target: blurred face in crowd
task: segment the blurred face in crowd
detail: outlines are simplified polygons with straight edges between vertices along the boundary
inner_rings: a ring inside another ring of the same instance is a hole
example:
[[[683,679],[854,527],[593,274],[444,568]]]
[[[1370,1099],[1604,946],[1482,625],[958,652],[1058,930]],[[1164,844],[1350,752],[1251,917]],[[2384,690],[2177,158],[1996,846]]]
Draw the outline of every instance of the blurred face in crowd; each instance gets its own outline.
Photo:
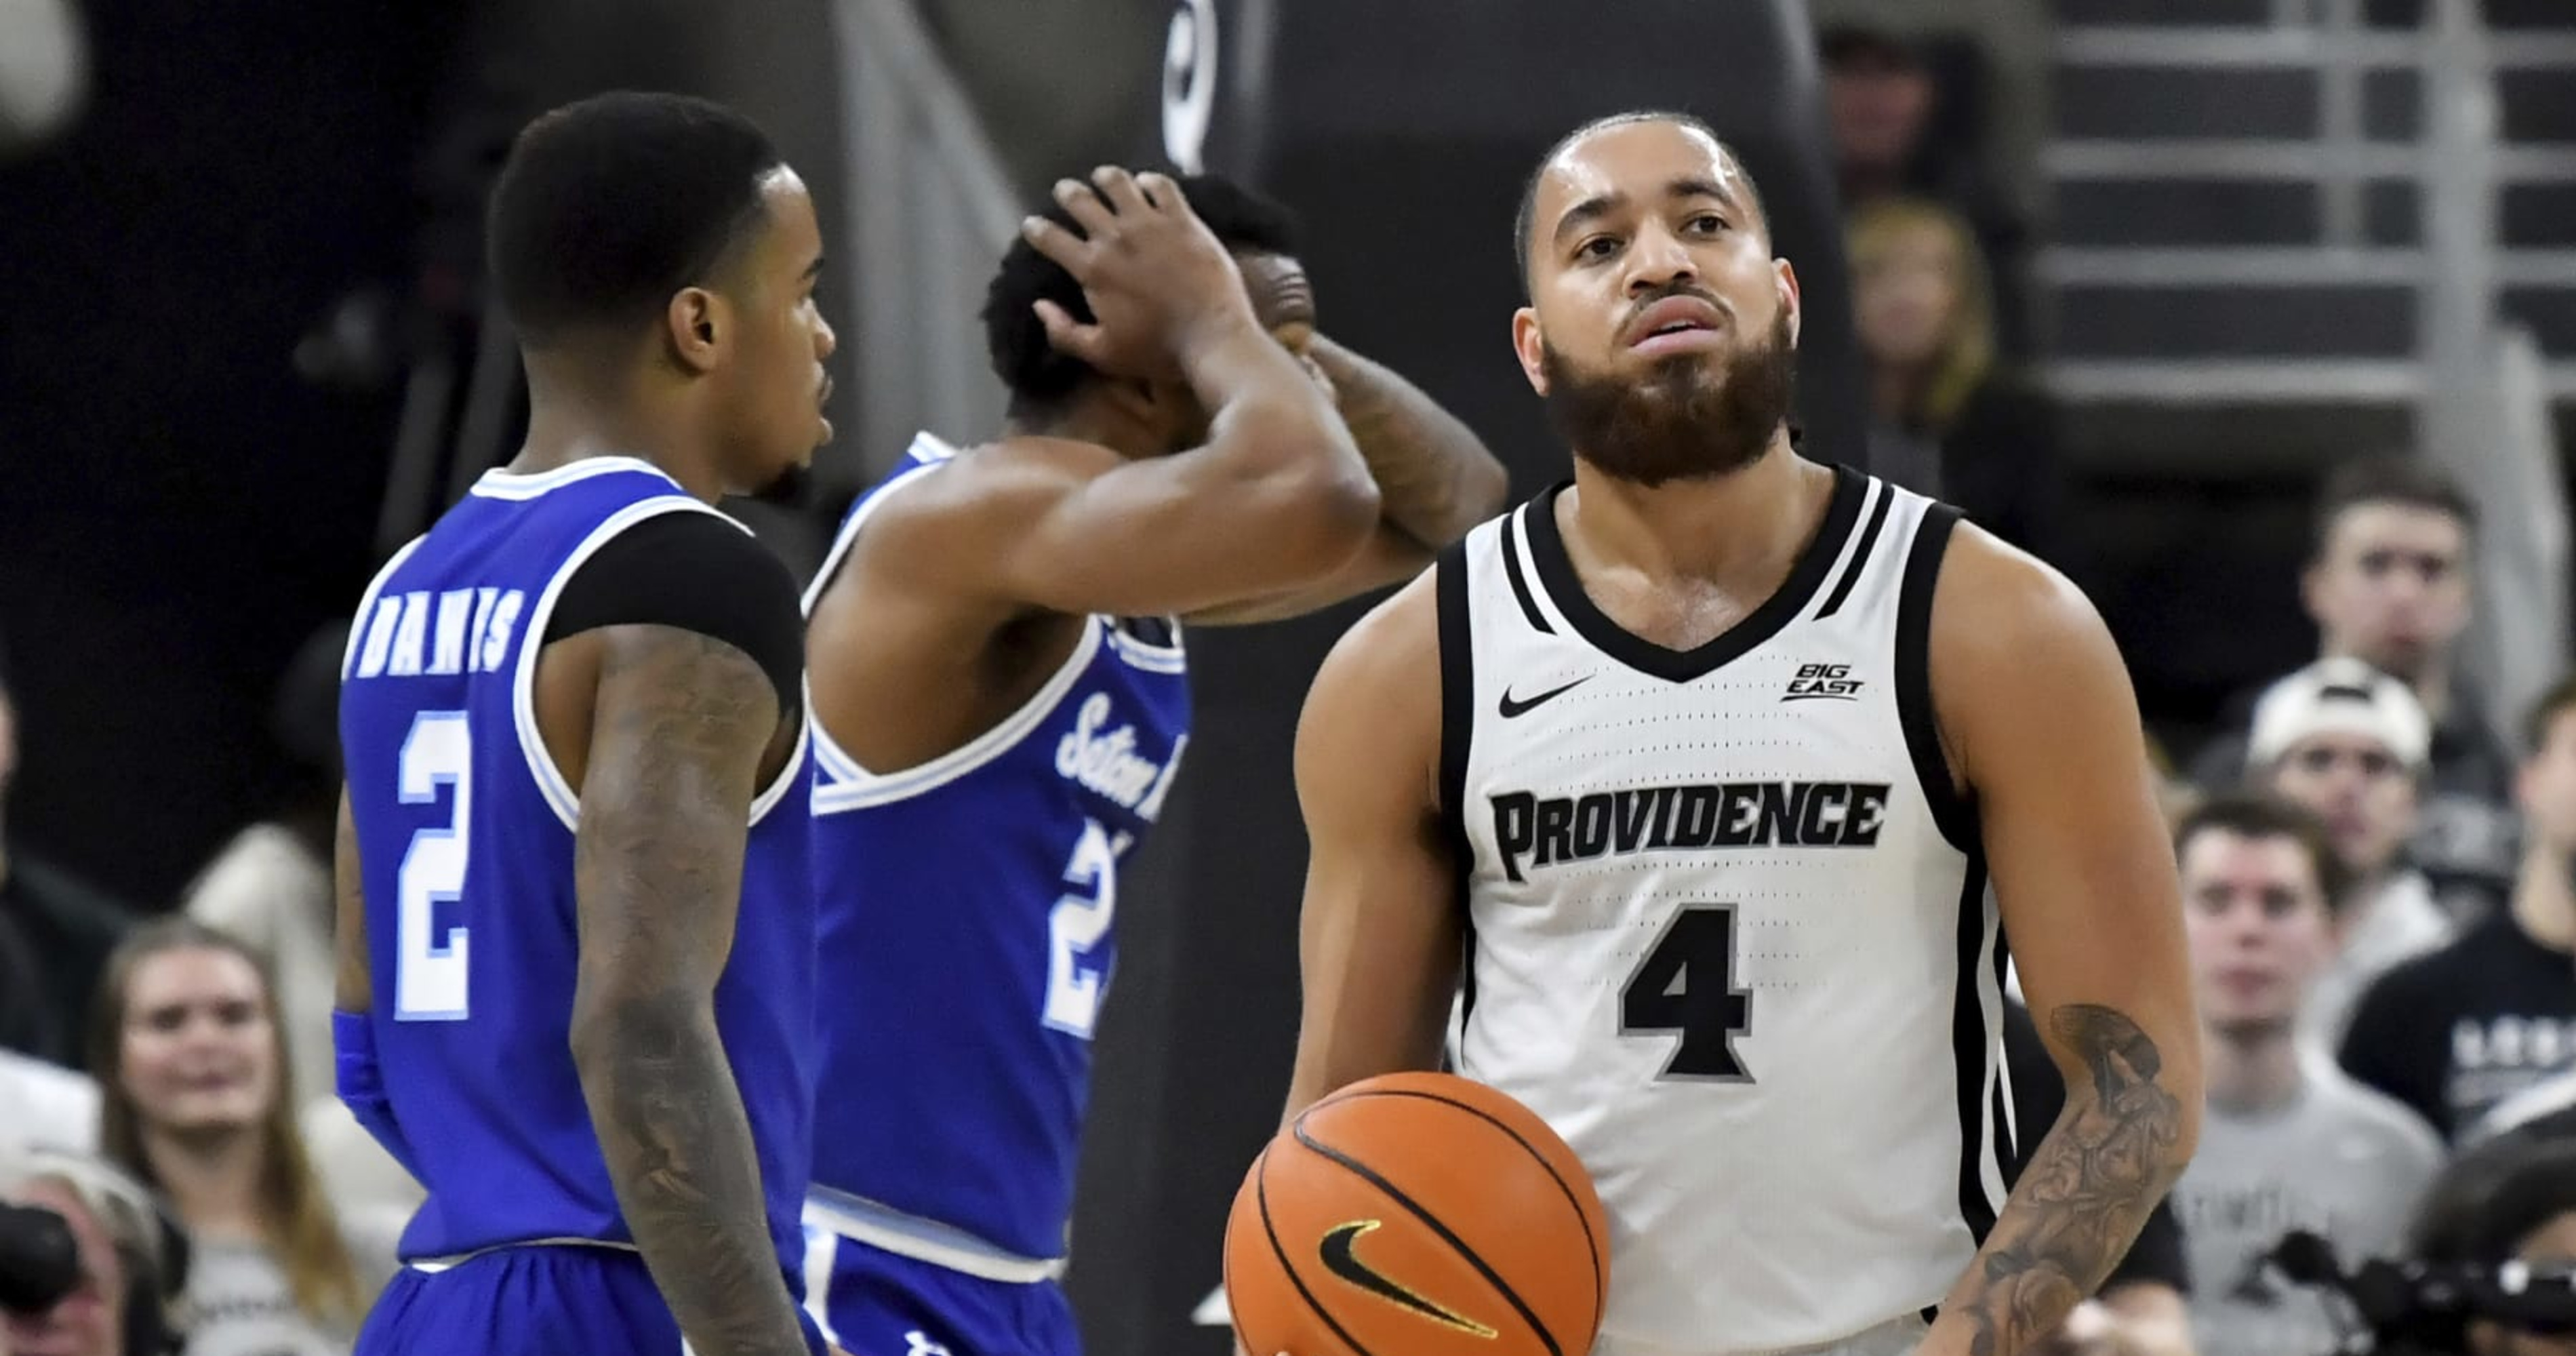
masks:
[[[1838,159],[1844,167],[1880,174],[1897,172],[1912,155],[1923,135],[1934,97],[1932,82],[1921,68],[1880,55],[1855,55],[1826,72],[1827,110]]]
[[[1789,411],[1798,319],[1798,285],[1787,261],[1775,259],[1751,184],[1723,146],[1696,128],[1665,121],[1641,121],[1600,128],[1569,143],[1541,172],[1533,204],[1529,264],[1531,303],[1514,316],[1514,347],[1556,430],[1580,457],[1607,475],[1644,485],[1722,475],[1760,459],[1778,433]]]
[[[281,1090],[278,1036],[262,980],[250,961],[226,949],[185,946],[145,956],[135,964],[127,990],[122,1033],[121,1080],[144,1126],[172,1135],[226,1133],[259,1127]]]
[[[2306,607],[2321,629],[2325,653],[2357,657],[2402,680],[2415,683],[2447,662],[2451,646],[2470,621],[2467,532],[2459,519],[2437,509],[2408,504],[2362,502],[2343,509],[2326,534],[2321,557],[2309,567],[2303,586]]]
[[[2576,1333],[2545,1334],[2509,1331],[2483,1321],[2470,1324],[2471,1344],[2478,1356],[2576,1356]],[[2563,1213],[2522,1239],[2515,1257],[2543,1274],[2563,1275],[2576,1268],[2576,1213]]]
[[[104,1227],[71,1190],[55,1181],[39,1178],[15,1193],[14,1204],[47,1209],[62,1216],[76,1240],[81,1276],[78,1286],[52,1309],[35,1315],[0,1314],[0,1352],[15,1356],[120,1356],[123,1346],[122,1320],[127,1280],[123,1263]]]
[[[2186,906],[2188,940],[2202,1017],[2212,1032],[2241,1039],[2283,1032],[2293,1028],[2310,983],[2333,959],[2332,915],[2307,852],[2298,839],[2284,835],[2247,836],[2219,826],[2196,832],[2184,845],[2179,864]]]
[[[2270,771],[2270,786],[2276,793],[2315,812],[2325,820],[2343,863],[2359,877],[2368,878],[2388,869],[2417,827],[2418,812],[2416,775],[2380,741],[2348,732],[2318,733],[2292,744]]]
[[[2558,854],[2576,852],[2576,708],[2559,712],[2549,721],[2547,737],[2537,752],[2527,759],[2518,776],[2517,796],[2533,846]]]
[[[1875,366],[1905,370],[1925,368],[1939,358],[1957,327],[1966,292],[1966,265],[1954,234],[1929,221],[1913,221],[1899,226],[1853,259],[1857,333],[1864,352]]]

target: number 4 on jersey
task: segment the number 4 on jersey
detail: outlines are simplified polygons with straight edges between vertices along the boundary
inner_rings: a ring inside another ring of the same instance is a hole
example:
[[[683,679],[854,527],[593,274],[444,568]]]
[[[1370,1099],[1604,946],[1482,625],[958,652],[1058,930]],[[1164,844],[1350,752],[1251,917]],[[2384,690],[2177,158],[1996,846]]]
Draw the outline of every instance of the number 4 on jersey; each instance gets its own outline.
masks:
[[[1688,906],[1676,914],[1629,978],[1620,997],[1620,1033],[1624,1038],[1678,1033],[1677,1046],[1658,1076],[1661,1081],[1754,1082],[1733,1048],[1732,1037],[1750,1033],[1751,991],[1734,986],[1734,909],[1728,905]]]

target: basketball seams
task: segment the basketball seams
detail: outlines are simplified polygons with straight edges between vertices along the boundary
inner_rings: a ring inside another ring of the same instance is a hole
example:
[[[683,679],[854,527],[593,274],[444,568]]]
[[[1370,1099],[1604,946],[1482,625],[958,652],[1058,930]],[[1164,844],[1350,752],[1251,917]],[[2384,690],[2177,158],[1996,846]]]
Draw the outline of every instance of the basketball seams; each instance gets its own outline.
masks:
[[[1504,1132],[1547,1172],[1574,1211],[1592,1257],[1592,1274],[1595,1281],[1596,1315],[1606,1314],[1606,1268],[1602,1265],[1601,1240],[1595,1239],[1591,1216],[1584,1210],[1579,1197],[1548,1157],[1513,1126],[1483,1109],[1433,1091],[1395,1088],[1353,1088],[1320,1101],[1299,1116],[1295,1126],[1300,1143],[1308,1142],[1302,1126],[1307,1115],[1328,1104],[1378,1097],[1401,1097],[1439,1102],[1470,1114]]]
[[[1480,1254],[1433,1214],[1379,1173],[1341,1151],[1308,1135],[1303,1124],[1312,1107],[1291,1126],[1297,1144],[1352,1173],[1379,1191],[1429,1229],[1493,1287],[1546,1346],[1549,1356],[1564,1356],[1563,1349],[1548,1326]],[[1396,1095],[1370,1092],[1362,1096]]]
[[[1279,1239],[1269,1211],[1265,1178],[1259,1170],[1266,1165],[1267,1152],[1266,1148],[1257,1163],[1254,1179],[1255,1196],[1265,1236],[1282,1272],[1307,1306],[1341,1341],[1347,1350],[1361,1356],[1374,1355],[1340,1324],[1307,1285]],[[1234,1327],[1239,1339],[1242,1335],[1240,1320],[1237,1316]],[[1247,1353],[1253,1350],[1250,1343],[1245,1342]]]

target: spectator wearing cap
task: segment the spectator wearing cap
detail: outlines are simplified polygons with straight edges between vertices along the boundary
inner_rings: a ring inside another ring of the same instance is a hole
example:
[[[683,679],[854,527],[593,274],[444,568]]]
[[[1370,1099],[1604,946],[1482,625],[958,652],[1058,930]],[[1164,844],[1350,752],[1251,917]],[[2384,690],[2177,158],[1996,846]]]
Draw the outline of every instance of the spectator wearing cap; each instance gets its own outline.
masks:
[[[2358,459],[2336,468],[2321,488],[2311,557],[2301,580],[2301,600],[2320,631],[2320,655],[2358,658],[2407,685],[2430,718],[2427,770],[2409,854],[2448,911],[2463,922],[2502,905],[2513,887],[2517,855],[2511,801],[2514,762],[2491,727],[2478,693],[2459,679],[2457,647],[2473,616],[2471,579],[2476,529],[2474,507],[2457,482],[2435,467],[2401,456]],[[2211,743],[2192,764],[2193,779],[2211,791],[2234,786],[2249,772],[2246,739],[2226,736]]]
[[[68,872],[36,858],[8,835],[6,808],[17,764],[16,709],[11,701],[5,652],[0,654],[0,1047],[73,1070],[82,1068],[82,1034],[103,962],[134,922],[131,912]]]
[[[2323,1050],[2334,1050],[2360,994],[2381,972],[2450,941],[2453,928],[2424,875],[2406,864],[2403,853],[2415,825],[2430,736],[2425,712],[2405,685],[2356,659],[2328,657],[2276,683],[2257,704],[2248,750],[2256,783],[2313,812],[2326,824],[2347,881],[2335,903],[2334,936],[2338,949],[2331,966],[2319,977],[2303,1014],[2302,1031]]]
[[[2576,866],[2576,676],[2563,680],[2538,702],[2526,729],[2527,754],[2516,778],[2516,794],[2525,815],[2525,847],[2509,906],[2474,924],[2448,945],[2390,969],[2365,992],[2354,1012],[2339,1053],[2342,1064],[2353,1076],[2414,1108],[2447,1136],[2458,1138],[2501,1103],[2576,1066]]]

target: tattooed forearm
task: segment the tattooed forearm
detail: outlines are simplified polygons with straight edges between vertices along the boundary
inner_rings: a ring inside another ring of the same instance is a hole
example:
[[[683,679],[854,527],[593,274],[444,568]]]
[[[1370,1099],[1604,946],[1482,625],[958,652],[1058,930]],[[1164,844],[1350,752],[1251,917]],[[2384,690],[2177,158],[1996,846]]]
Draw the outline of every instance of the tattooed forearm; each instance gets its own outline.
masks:
[[[715,1024],[712,995],[730,948],[738,905],[747,820],[759,760],[778,719],[770,685],[747,656],[703,637],[636,628],[607,640],[576,850],[581,956],[572,1034],[573,1051],[618,1204],[639,1250],[693,1350],[704,1356],[783,1356],[804,1351],[803,1337],[766,1222],[762,1184],[748,1118]]]
[[[1967,1350],[1978,1356],[2014,1356],[2054,1330],[2078,1301],[2094,1292],[2134,1239],[2149,1212],[2180,1174],[2184,1110],[2178,1098],[2157,1081],[2165,1063],[2155,1043],[2131,1019],[2105,1006],[2069,1005],[2052,1012],[2049,1026],[2063,1048],[2076,1052],[2084,1067],[2084,1079],[2070,1082],[2065,1110],[2033,1156],[1983,1250],[1943,1309],[1967,1322]]]
[[[1339,410],[1380,491],[1382,517],[1428,548],[1441,548],[1499,509],[1508,490],[1508,474],[1472,431],[1431,398],[1392,371],[1317,334],[1308,351],[1336,388]]]

